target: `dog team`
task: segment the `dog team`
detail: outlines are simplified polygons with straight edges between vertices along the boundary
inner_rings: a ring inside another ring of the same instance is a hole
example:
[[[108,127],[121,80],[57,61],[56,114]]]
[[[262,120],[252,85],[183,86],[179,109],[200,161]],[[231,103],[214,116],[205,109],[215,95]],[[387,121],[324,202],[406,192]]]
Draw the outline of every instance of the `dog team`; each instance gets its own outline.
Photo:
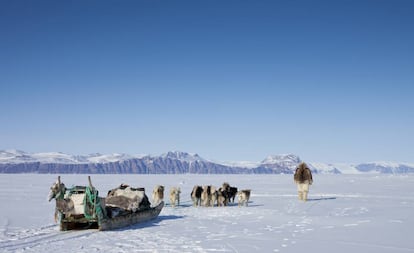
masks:
[[[247,206],[250,198],[251,189],[246,189],[238,191],[237,187],[232,187],[229,183],[224,182],[221,187],[217,188],[211,185],[199,186],[201,185],[195,185],[191,193],[191,199],[193,203],[193,206],[226,206],[230,203],[234,203],[236,196],[238,196],[238,207]],[[180,205],[180,199],[181,189],[178,187],[171,187],[169,194],[170,205],[173,207]],[[152,198],[155,205],[164,199],[164,186],[158,184],[154,189],[152,193]]]

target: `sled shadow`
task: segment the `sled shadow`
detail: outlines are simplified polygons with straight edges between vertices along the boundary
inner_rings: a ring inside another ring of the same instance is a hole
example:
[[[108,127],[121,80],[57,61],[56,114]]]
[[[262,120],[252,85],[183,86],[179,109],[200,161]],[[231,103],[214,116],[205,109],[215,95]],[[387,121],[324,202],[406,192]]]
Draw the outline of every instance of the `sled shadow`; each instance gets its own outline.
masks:
[[[319,198],[311,198],[306,201],[319,201],[330,200],[334,200],[338,198],[336,197],[323,197]]]
[[[180,219],[184,218],[184,216],[170,215],[159,215],[158,217],[152,220],[147,221],[137,224],[133,225],[118,229],[116,230],[121,231],[132,230],[139,229],[147,227],[151,227],[160,226],[160,224],[159,223],[165,220],[171,220]]]
[[[166,220],[170,220],[181,219],[185,217],[181,215],[180,216],[174,215],[173,215],[160,215],[154,220],[152,221],[160,222]]]

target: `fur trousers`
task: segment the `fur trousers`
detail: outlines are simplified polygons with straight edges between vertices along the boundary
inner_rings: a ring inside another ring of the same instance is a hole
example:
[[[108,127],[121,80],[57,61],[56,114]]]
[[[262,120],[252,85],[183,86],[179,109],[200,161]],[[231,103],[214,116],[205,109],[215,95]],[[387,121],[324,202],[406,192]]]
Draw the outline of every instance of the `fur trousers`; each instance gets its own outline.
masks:
[[[309,190],[309,183],[297,183],[297,187],[298,195],[299,200],[306,201],[307,201],[308,194]]]

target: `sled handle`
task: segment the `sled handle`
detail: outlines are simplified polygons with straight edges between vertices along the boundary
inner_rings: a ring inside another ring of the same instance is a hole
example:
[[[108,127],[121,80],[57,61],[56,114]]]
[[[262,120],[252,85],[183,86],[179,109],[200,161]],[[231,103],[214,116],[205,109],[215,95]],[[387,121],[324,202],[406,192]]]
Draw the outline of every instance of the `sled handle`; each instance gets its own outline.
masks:
[[[88,176],[89,186],[92,190],[93,187],[90,176]]]

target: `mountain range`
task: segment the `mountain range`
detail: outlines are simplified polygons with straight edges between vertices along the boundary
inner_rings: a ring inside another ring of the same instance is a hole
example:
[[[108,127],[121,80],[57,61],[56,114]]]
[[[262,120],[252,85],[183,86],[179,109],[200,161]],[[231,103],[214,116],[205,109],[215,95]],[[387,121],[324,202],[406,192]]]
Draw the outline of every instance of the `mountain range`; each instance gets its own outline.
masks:
[[[129,173],[134,174],[181,174],[185,173],[202,174],[293,174],[297,165],[302,161],[298,156],[293,154],[275,155],[269,156],[260,162],[240,162],[226,163],[209,161],[201,157],[197,154],[177,151],[171,151],[158,156],[144,155],[136,155],[120,154],[116,153],[107,155],[97,153],[86,155],[71,155],[59,152],[37,153],[30,153],[18,150],[0,150],[0,173],[88,173],[111,174]],[[374,162],[370,163],[363,163],[355,165],[345,164],[308,163],[313,173],[338,174],[377,173],[388,173],[392,174],[409,173],[414,173],[414,164],[383,162]]]

